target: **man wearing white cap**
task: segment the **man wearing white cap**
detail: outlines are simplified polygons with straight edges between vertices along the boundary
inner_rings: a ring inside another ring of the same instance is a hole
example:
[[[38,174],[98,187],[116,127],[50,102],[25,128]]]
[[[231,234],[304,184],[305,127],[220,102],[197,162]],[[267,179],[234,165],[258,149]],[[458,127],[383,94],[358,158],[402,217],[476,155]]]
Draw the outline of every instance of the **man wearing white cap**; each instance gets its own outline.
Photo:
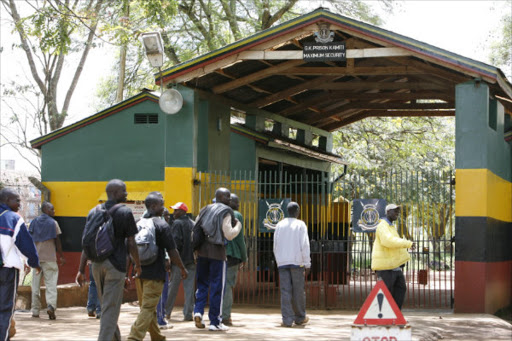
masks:
[[[194,283],[196,268],[194,261],[193,250],[191,244],[191,236],[194,223],[187,215],[188,207],[184,202],[179,202],[174,205],[169,207],[174,210],[174,221],[171,228],[172,234],[183,263],[188,271],[188,277],[183,280],[183,285],[185,297],[183,311],[184,321],[193,321],[194,295]],[[182,280],[179,274],[179,268],[176,264],[172,264],[171,271],[171,276],[168,289],[168,295],[165,308],[167,317],[170,318],[178,291],[180,283]]]
[[[396,221],[400,213],[400,206],[393,204],[386,205],[386,217],[380,220],[376,230],[375,240],[373,245],[371,269],[376,271],[379,280],[383,280],[399,308],[401,309],[407,288],[404,276],[402,270],[406,262],[410,260],[410,256],[407,250],[409,248],[414,249],[415,245],[412,241],[400,238],[393,222]]]

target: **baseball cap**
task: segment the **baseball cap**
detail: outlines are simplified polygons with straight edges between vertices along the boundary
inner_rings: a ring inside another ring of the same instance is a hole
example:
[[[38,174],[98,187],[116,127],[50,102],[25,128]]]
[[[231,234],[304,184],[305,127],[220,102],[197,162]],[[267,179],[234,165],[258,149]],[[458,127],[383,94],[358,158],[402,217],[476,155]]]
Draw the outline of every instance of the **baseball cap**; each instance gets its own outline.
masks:
[[[390,210],[397,209],[395,208],[400,208],[400,206],[398,206],[395,204],[388,204],[385,209],[386,213]]]
[[[183,212],[187,212],[188,210],[188,208],[186,204],[182,202],[179,202],[174,205],[169,207],[175,210],[179,209],[185,211]]]

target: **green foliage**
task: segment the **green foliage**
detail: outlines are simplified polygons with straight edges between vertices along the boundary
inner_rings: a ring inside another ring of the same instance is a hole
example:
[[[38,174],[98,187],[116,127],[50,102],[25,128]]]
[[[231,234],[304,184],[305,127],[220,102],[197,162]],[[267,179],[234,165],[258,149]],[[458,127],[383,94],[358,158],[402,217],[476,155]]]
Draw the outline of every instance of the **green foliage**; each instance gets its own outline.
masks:
[[[507,1],[509,9],[508,13],[507,13],[502,17],[500,22],[501,26],[501,31],[497,40],[491,42],[491,50],[490,59],[492,64],[502,68],[505,73],[509,79],[512,79],[512,15],[510,11],[512,8],[512,0]]]
[[[455,125],[454,118],[420,117],[413,117],[409,118],[369,118],[342,128],[334,133],[334,152],[343,156],[353,169],[390,169],[405,170],[428,171],[433,169],[438,170],[449,170],[454,168],[455,138]]]

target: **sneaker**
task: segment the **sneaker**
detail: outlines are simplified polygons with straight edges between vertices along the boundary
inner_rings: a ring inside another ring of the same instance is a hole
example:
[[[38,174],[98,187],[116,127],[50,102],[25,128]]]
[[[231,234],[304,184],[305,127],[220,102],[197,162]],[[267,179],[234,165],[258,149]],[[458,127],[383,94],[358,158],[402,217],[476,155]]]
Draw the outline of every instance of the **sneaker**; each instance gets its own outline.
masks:
[[[160,325],[159,323],[159,329],[164,330],[168,329],[172,329],[174,327],[168,324]]]
[[[210,331],[225,331],[229,330],[229,328],[223,324],[221,323],[218,325],[210,325],[209,328]]]
[[[184,317],[183,321],[193,321],[194,320],[193,317],[189,316],[190,317]]]
[[[48,305],[47,312],[49,316],[50,321],[51,320],[55,320],[56,318],[55,312],[55,308],[51,305]]]
[[[91,317],[95,317],[96,315],[94,310],[88,310],[88,316]]]
[[[101,317],[101,312],[98,312],[96,315],[96,319],[100,319]]]
[[[166,314],[165,317],[167,320],[170,320],[171,316],[171,314]]]
[[[288,325],[284,323],[281,323],[281,327],[290,328],[292,327],[292,325]]]
[[[299,322],[295,322],[296,325],[304,325],[308,323],[309,322],[309,318],[310,317],[306,316],[303,321]]]
[[[230,318],[224,320],[224,318],[222,323],[226,326],[233,326],[232,319]]]
[[[202,315],[199,313],[195,313],[194,316],[195,326],[200,329],[201,329],[205,328],[205,325],[202,320]]]

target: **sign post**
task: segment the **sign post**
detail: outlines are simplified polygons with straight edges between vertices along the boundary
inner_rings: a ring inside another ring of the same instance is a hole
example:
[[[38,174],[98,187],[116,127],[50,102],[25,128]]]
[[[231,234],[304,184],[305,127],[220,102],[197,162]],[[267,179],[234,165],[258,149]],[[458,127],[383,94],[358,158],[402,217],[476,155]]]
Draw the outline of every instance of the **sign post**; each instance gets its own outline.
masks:
[[[352,326],[351,337],[351,341],[389,341],[412,340],[412,331],[410,325],[408,324],[383,281],[378,281],[364,303]]]

